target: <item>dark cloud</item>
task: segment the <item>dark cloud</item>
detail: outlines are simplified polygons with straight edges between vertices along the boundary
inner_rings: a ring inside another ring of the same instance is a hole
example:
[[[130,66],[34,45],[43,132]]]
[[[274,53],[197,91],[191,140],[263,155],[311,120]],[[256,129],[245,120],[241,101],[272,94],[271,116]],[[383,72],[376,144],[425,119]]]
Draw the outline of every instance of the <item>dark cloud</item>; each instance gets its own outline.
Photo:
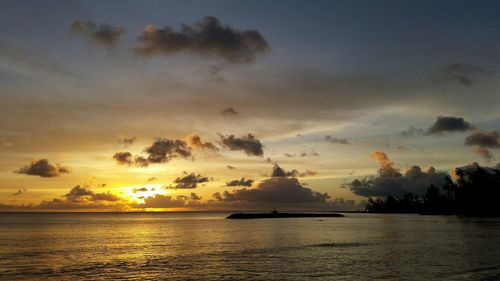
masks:
[[[240,179],[233,180],[226,182],[226,186],[230,187],[239,186],[246,186],[251,187],[253,183],[255,181],[250,179],[246,179],[243,177]]]
[[[448,64],[441,68],[433,75],[432,80],[437,83],[457,83],[464,86],[473,86],[482,78],[486,75],[491,74],[491,71],[472,66],[466,64],[456,63],[454,64]]]
[[[92,39],[97,42],[110,46],[114,45],[119,41],[120,37],[124,34],[125,30],[123,27],[110,25],[111,24],[98,24],[91,21],[83,22],[79,20],[75,20],[70,27],[71,32],[75,34],[80,34]]]
[[[149,182],[155,181],[158,179],[155,177],[151,177],[146,180]]]
[[[184,140],[177,140],[163,139],[159,138],[149,147],[144,150],[148,155],[147,159],[149,163],[162,163],[167,162],[175,158],[187,158],[191,157],[191,149]]]
[[[238,114],[238,112],[232,107],[228,107],[224,109],[221,112],[222,115],[227,116],[233,116]]]
[[[186,137],[186,141],[177,139],[175,140],[158,138],[151,146],[145,148],[144,152],[148,154],[147,158],[143,156],[138,155],[134,158],[130,152],[116,152],[113,157],[119,165],[131,165],[133,164],[138,167],[146,168],[150,164],[167,162],[175,158],[187,158],[192,157],[192,149],[215,151],[219,148],[210,142],[203,142],[199,136],[195,134],[193,134]]]
[[[421,195],[425,193],[427,188],[432,184],[436,186],[441,186],[445,181],[448,173],[438,172],[431,166],[427,171],[423,171],[419,166],[413,166],[407,169],[405,173],[401,173],[399,169],[395,168],[393,164],[384,152],[377,150],[373,152],[370,157],[380,162],[380,167],[378,175],[361,179],[356,179],[350,183],[343,186],[350,188],[355,194],[368,197],[372,196],[377,197],[382,197],[390,195],[396,196],[400,196],[407,192],[411,192],[415,194]]]
[[[473,132],[467,137],[466,136],[465,143],[467,145],[477,145],[482,147],[491,148],[500,148],[499,137],[500,139],[500,131],[490,131],[492,132],[484,131],[477,130]]]
[[[116,152],[113,156],[112,158],[120,165],[125,165],[129,166],[133,164],[138,167],[140,167],[144,168],[148,167],[149,163],[148,159],[142,156],[137,156],[133,157],[133,155],[129,152]]]
[[[198,201],[202,199],[203,198],[199,196],[195,193],[191,193],[190,195],[190,199],[194,201]]]
[[[326,137],[325,135],[325,140],[331,143],[342,144],[350,144],[350,143],[347,139],[343,138],[336,138],[329,135],[327,135]]]
[[[152,25],[145,26],[139,40],[144,44],[136,49],[137,54],[150,56],[161,54],[169,55],[181,53],[191,54],[208,57],[214,57],[223,59],[230,62],[245,63],[252,62],[256,56],[263,53],[269,49],[269,45],[260,33],[255,30],[245,30],[241,31],[229,26],[223,26],[216,17],[208,16],[202,20],[189,25],[182,25],[181,31],[176,31],[171,27],[157,28]]]
[[[466,145],[477,145],[473,152],[486,160],[488,162],[494,159],[493,155],[489,149],[490,148],[496,149],[500,148],[500,131],[488,131],[474,130],[470,135],[466,137],[465,142]]]
[[[199,136],[195,134],[193,134],[186,137],[186,141],[189,147],[196,149],[213,151],[217,151],[219,149],[215,145],[209,142],[203,142]]]
[[[115,202],[121,199],[120,198],[108,192],[106,193],[96,193],[87,188],[83,186],[78,185],[74,187],[66,194],[64,196],[68,201],[73,202],[96,201],[106,201]]]
[[[277,164],[275,164],[272,171],[271,177],[302,177],[316,175],[317,173],[313,171],[309,170],[307,170],[304,172],[299,172],[298,170],[294,169],[290,171],[287,171],[283,169]]]
[[[223,201],[224,199],[220,193],[221,192],[217,192],[212,195],[212,196],[215,200],[219,201]]]
[[[229,192],[225,191],[222,195],[216,192],[213,196],[216,200],[220,201],[235,202],[233,201],[268,203],[326,203],[329,197],[327,193],[322,193],[316,192],[309,188],[307,188],[300,184],[296,178],[277,177],[279,178],[270,178],[265,180],[258,184],[256,188],[248,189],[247,188],[236,190]]]
[[[48,159],[41,159],[37,160],[34,160],[29,164],[25,166],[14,172],[16,173],[44,177],[56,177],[60,175],[65,173],[69,173],[69,169],[58,164],[53,165],[49,163]]]
[[[264,152],[263,151],[263,147],[262,143],[251,134],[249,134],[240,138],[236,137],[233,135],[229,135],[225,137],[222,135],[220,135],[221,141],[223,145],[232,151],[243,151],[249,156],[263,156]]]
[[[236,169],[236,167],[229,165],[226,166],[226,167],[231,170]]]
[[[11,195],[17,196],[27,192],[27,189],[23,188],[25,189],[19,189],[14,193]]]
[[[474,128],[471,124],[467,122],[462,118],[458,117],[446,116],[438,116],[436,122],[429,128],[427,133],[429,134],[433,134],[445,132],[466,131]]]
[[[209,181],[208,177],[201,176],[200,174],[190,173],[191,174],[187,174],[183,177],[179,177],[174,180],[175,186],[170,186],[165,188],[182,189],[193,189],[197,187],[199,183],[204,183]]]
[[[299,173],[296,169],[294,169],[290,171],[286,171],[279,166],[280,165],[275,164],[272,171],[271,177],[296,177],[300,174]]]
[[[141,192],[145,192],[149,190],[145,187],[140,187],[142,188],[135,188],[133,189],[133,193]]]
[[[134,144],[137,139],[137,137],[123,137],[121,138],[120,138],[118,142],[124,146],[124,147],[128,147]]]
[[[143,168],[147,168],[149,166],[149,162],[148,159],[142,156],[136,156],[134,159],[135,166]]]
[[[129,152],[117,152],[111,157],[120,165],[130,165],[134,162],[132,154]]]

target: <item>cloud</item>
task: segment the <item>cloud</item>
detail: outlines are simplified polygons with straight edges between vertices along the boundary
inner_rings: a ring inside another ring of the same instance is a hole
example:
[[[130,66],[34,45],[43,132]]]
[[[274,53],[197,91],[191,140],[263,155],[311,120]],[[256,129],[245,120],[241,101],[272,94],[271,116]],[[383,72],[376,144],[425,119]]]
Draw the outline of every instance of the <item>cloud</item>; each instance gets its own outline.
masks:
[[[157,28],[152,25],[146,25],[140,37],[143,46],[136,48],[137,54],[141,55],[150,56],[162,54],[169,55],[183,53],[196,55],[204,57],[213,57],[236,63],[246,63],[254,61],[257,55],[261,54],[269,50],[269,46],[267,42],[259,32],[255,30],[245,30],[241,31],[235,28],[228,26],[223,26],[216,17],[208,16],[202,20],[189,25],[182,25],[181,31],[176,31],[171,27]]]
[[[179,177],[174,180],[174,183],[176,183],[176,185],[172,187],[172,186],[164,187],[166,188],[181,189],[192,189],[196,188],[199,183],[204,183],[209,181],[208,177],[201,176],[200,174],[196,175],[195,173],[186,174],[187,175],[183,177]]]
[[[134,162],[132,154],[129,152],[117,152],[111,157],[120,165],[130,165]]]
[[[473,132],[467,137],[466,136],[465,143],[467,145],[477,145],[482,147],[493,148],[500,148],[499,137],[500,139],[500,131],[490,131],[492,132],[484,131],[477,130]]]
[[[378,161],[380,165],[379,173],[384,174],[391,174],[399,172],[393,167],[393,163],[390,161],[385,152],[384,152],[380,150],[375,150],[370,154],[370,158],[374,159]]]
[[[299,177],[313,176],[319,174],[315,171],[311,170],[306,170],[306,171],[299,173]]]
[[[137,137],[133,136],[135,137],[124,137],[120,138],[118,142],[124,146],[126,148],[134,144],[137,139]]]
[[[437,83],[457,83],[464,86],[474,86],[482,77],[486,75],[491,74],[491,71],[472,66],[466,64],[456,63],[454,64],[448,64],[441,68],[433,75],[432,80]]]
[[[133,157],[133,155],[129,152],[116,152],[113,156],[112,158],[120,165],[125,165],[129,166],[133,164],[138,167],[140,167],[144,168],[148,167],[149,163],[148,159],[142,156],[137,156]]]
[[[314,151],[313,151],[309,153],[305,152],[302,152],[300,155],[300,157],[315,156],[319,156],[320,154]]]
[[[148,154],[147,157],[138,155],[134,158],[130,152],[116,152],[113,157],[119,165],[129,165],[136,164],[134,166],[146,168],[151,164],[168,162],[175,158],[188,158],[192,157],[191,149],[199,149],[215,151],[219,149],[213,144],[208,142],[203,142],[199,136],[195,134],[187,136],[186,141],[177,139],[174,140],[161,138],[157,138],[155,142],[150,146],[145,148],[144,152]]]
[[[190,195],[190,199],[194,201],[198,201],[202,199],[203,198],[199,196],[195,193],[191,193]]]
[[[33,209],[38,210],[38,209],[51,210],[82,210],[103,211],[107,210],[116,212],[117,211],[122,211],[128,208],[123,202],[92,201],[72,202],[71,201],[55,198],[51,200],[42,201],[40,204],[31,206],[29,209]]]
[[[347,139],[343,138],[336,138],[329,135],[327,135],[326,137],[325,135],[325,140],[331,143],[342,144],[350,144]]]
[[[195,149],[205,150],[214,151],[218,151],[218,147],[217,147],[213,144],[209,142],[203,142],[199,136],[195,134],[191,134],[186,137],[186,141],[188,146]]]
[[[483,158],[488,162],[489,162],[494,159],[493,155],[492,154],[487,148],[481,147],[479,146],[474,149],[474,152],[478,155]]]
[[[136,156],[134,159],[135,166],[139,167],[146,168],[149,166],[149,163],[148,159],[142,156]]]
[[[115,26],[108,24],[98,24],[91,21],[83,22],[79,20],[76,20],[71,24],[70,29],[72,33],[82,35],[87,37],[97,42],[108,46],[112,46],[116,44],[125,31],[123,27],[119,26]]]
[[[236,169],[236,167],[230,165],[226,165],[226,167],[230,170]]]
[[[42,201],[40,204],[32,205],[25,209],[34,210],[44,209],[53,210],[92,210],[101,211],[106,210],[121,211],[125,209],[126,205],[121,198],[108,192],[104,193],[98,193],[94,192],[85,186],[77,185],[64,195],[62,199],[56,198],[49,200]]]
[[[277,164],[275,164],[272,171],[271,177],[302,177],[315,175],[318,173],[310,170],[306,170],[305,172],[299,172],[298,170],[294,169],[290,171],[286,171],[283,169]]]
[[[224,201],[224,197],[222,196],[220,192],[217,192],[212,195],[212,196],[215,200],[220,201]]]
[[[176,197],[168,195],[157,194],[153,196],[149,196],[144,198],[144,203],[142,204],[139,203],[131,204],[131,207],[138,208],[178,208],[185,207],[187,203],[187,196],[176,196]]]
[[[425,130],[421,128],[418,128],[411,126],[406,130],[401,132],[402,135],[406,137],[419,135],[423,135],[425,134]]]
[[[474,130],[470,135],[465,138],[465,144],[470,146],[474,145],[478,146],[474,149],[474,153],[475,153],[486,160],[488,162],[494,159],[493,155],[488,148],[496,149],[500,148],[500,131],[488,131]]]
[[[151,177],[146,180],[149,182],[155,181],[158,179],[155,177]]]
[[[356,179],[350,183],[343,186],[351,189],[355,194],[370,197],[382,197],[390,195],[396,196],[400,196],[407,192],[411,192],[420,195],[425,193],[428,186],[432,184],[436,186],[441,186],[445,181],[448,173],[438,172],[431,166],[427,171],[423,171],[419,166],[413,166],[406,170],[404,174],[399,171],[389,159],[383,151],[376,150],[369,156],[373,159],[379,161],[380,167],[377,175],[360,179]]]
[[[463,132],[475,128],[471,124],[467,122],[462,118],[458,117],[446,116],[438,116],[435,122],[428,130],[427,134],[435,134],[445,132],[454,132],[459,131]]]
[[[67,200],[72,202],[95,201],[106,201],[115,202],[119,200],[120,200],[120,198],[108,192],[106,193],[96,193],[92,191],[86,187],[78,185],[74,187],[66,194],[64,196]]]
[[[158,138],[152,145],[148,147],[144,150],[148,155],[147,159],[149,163],[162,163],[167,162],[175,158],[187,158],[191,157],[191,149],[185,141],[181,140],[174,140]]]
[[[319,156],[319,153],[313,151],[311,152],[301,152],[298,156],[302,157],[315,156]],[[298,155],[295,153],[284,153],[284,156],[288,158],[293,158],[297,156]]]
[[[17,196],[27,192],[27,189],[23,188],[25,189],[19,189],[14,193],[11,195]]]
[[[40,159],[38,160],[32,160],[31,163],[25,166],[14,172],[16,173],[36,176],[45,177],[56,177],[60,175],[65,173],[69,173],[69,169],[66,167],[58,165],[60,164],[51,165],[47,159]]]
[[[286,171],[283,169],[277,164],[275,164],[272,171],[271,177],[296,177],[300,174],[299,173],[296,169],[294,169],[290,171]]]
[[[140,187],[142,188],[135,188],[133,189],[133,193],[141,192],[145,192],[149,190],[145,187]]]
[[[216,200],[221,201],[233,202],[236,201],[266,203],[326,203],[329,196],[327,193],[322,193],[316,192],[309,188],[304,187],[296,178],[277,177],[267,179],[258,184],[256,188],[248,189],[247,188],[236,190],[229,192],[226,191],[222,194],[216,192],[213,196]]]
[[[221,112],[222,115],[227,116],[234,116],[239,114],[238,111],[237,111],[232,107],[228,107],[224,109]]]
[[[250,179],[246,179],[243,177],[240,179],[233,180],[226,182],[226,186],[228,187],[241,186],[246,186],[251,187],[253,183],[255,181]]]
[[[263,156],[264,152],[263,151],[263,147],[262,143],[251,134],[249,134],[240,138],[236,137],[233,135],[229,135],[225,137],[221,134],[220,136],[222,144],[230,150],[233,151],[243,151],[249,156]]]

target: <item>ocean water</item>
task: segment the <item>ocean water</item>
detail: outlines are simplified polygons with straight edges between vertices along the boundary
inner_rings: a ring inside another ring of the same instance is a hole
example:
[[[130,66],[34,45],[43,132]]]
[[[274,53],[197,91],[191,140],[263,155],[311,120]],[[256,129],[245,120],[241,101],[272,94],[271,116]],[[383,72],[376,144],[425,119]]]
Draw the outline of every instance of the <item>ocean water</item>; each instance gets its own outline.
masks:
[[[439,216],[360,214],[348,214],[343,218],[302,218],[247,220],[226,220],[227,213],[86,213],[42,214],[0,213],[0,280],[264,280],[500,280],[500,219],[486,218],[467,218]]]

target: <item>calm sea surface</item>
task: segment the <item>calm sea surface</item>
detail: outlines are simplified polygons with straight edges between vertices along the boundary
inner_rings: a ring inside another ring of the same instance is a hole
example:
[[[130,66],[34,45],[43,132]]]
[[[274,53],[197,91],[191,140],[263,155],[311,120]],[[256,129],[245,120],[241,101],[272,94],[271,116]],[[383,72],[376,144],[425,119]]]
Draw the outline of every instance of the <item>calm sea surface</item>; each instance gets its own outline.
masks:
[[[320,218],[241,220],[226,220],[227,213],[196,213],[74,214],[44,214],[0,213],[0,280],[7,280],[244,280],[500,280],[500,219],[484,219],[434,216],[346,214],[346,218]]]

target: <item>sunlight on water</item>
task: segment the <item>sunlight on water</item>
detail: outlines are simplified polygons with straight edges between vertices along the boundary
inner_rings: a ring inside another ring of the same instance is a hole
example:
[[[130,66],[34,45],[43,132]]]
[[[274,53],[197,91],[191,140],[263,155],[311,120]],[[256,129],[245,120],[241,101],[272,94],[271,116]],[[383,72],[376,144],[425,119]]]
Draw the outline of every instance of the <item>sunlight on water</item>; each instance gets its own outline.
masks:
[[[465,219],[454,217],[403,215],[373,215],[349,214],[344,218],[244,220],[225,220],[226,213],[152,213],[120,214],[1,214],[0,223],[0,280],[20,279],[35,280],[41,279],[68,280],[82,279],[89,280],[114,279],[120,278],[132,280],[167,279],[183,280],[192,279],[215,280],[234,279],[265,280],[303,280],[314,278],[328,280],[410,280],[442,279],[447,280],[477,280],[485,278],[500,278],[500,243],[493,243],[500,235],[500,219]]]

